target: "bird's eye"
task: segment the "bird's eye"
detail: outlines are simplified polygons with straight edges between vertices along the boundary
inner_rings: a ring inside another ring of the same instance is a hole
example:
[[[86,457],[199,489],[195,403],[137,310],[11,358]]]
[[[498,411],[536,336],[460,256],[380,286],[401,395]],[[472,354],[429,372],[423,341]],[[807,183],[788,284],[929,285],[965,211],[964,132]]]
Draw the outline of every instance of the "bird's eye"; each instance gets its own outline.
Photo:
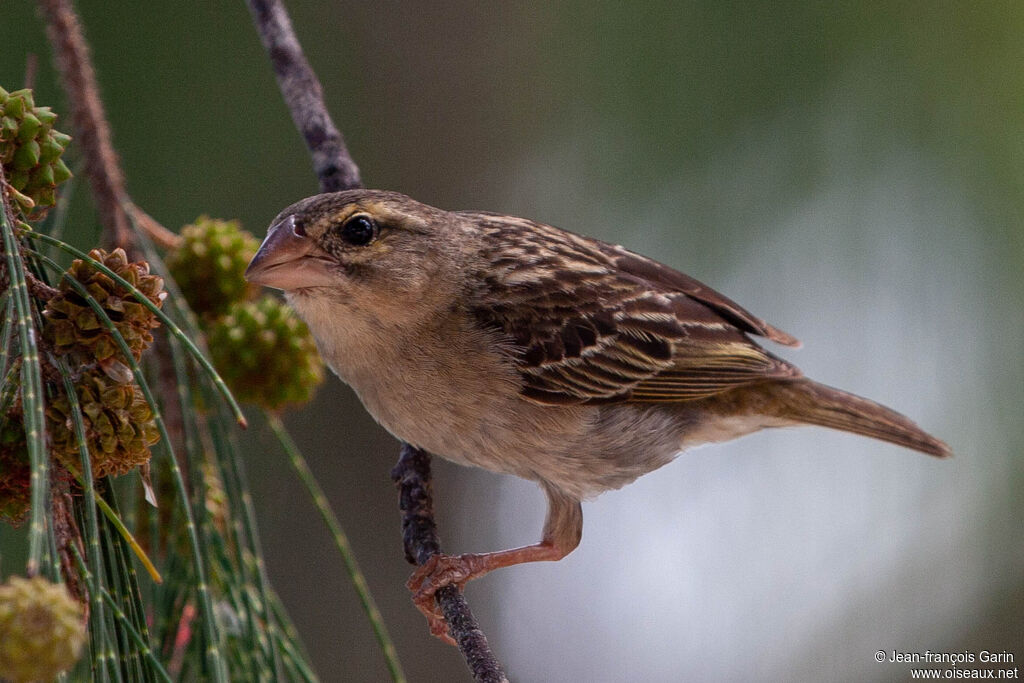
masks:
[[[354,246],[365,246],[372,242],[377,236],[378,230],[377,224],[370,218],[364,215],[357,215],[347,220],[342,227],[341,232],[341,237],[348,243]]]

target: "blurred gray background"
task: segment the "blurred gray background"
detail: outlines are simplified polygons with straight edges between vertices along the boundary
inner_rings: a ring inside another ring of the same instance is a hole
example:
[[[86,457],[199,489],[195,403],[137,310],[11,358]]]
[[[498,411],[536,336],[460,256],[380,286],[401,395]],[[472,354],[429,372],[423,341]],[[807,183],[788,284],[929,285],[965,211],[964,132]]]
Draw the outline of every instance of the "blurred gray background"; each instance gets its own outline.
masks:
[[[444,208],[477,208],[528,216],[645,252],[706,282],[805,342],[804,350],[783,353],[813,377],[895,406],[953,445],[957,457],[945,463],[870,440],[813,429],[766,433],[688,453],[671,465],[586,505],[582,547],[560,563],[505,569],[471,585],[467,594],[513,681],[883,681],[908,679],[910,665],[875,663],[875,651],[1003,651],[1024,657],[1024,439],[1020,413],[1024,392],[1024,232],[1024,3],[709,1],[664,3],[388,2],[288,2],[298,33],[325,88],[330,107],[369,186],[395,189]],[[283,105],[243,2],[79,0],[109,115],[134,201],[168,226],[181,226],[202,213],[240,220],[259,237],[278,209],[317,190],[307,155]],[[371,421],[348,389],[332,377],[313,404],[287,418],[353,540],[412,682],[469,680],[458,653],[432,639],[407,597],[395,495],[388,477],[398,444]],[[262,451],[268,433],[254,431],[249,462],[271,574],[325,681],[381,681],[387,672],[328,537],[280,453]],[[436,462],[435,487],[444,546],[452,552],[492,550],[539,539],[543,498],[529,483]],[[20,87],[28,54],[39,55],[38,100],[64,110],[39,22],[28,0],[6,0],[0,7],[0,85]],[[97,227],[84,190],[75,202],[75,242],[90,245]]]

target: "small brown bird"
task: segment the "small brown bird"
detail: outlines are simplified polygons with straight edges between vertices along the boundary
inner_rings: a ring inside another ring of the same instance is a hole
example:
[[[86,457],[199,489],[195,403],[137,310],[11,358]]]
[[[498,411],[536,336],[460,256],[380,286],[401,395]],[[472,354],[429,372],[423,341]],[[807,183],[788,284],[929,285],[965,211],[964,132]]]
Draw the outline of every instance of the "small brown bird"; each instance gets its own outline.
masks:
[[[458,463],[538,481],[548,496],[548,514],[539,544],[497,552],[436,557],[415,572],[409,585],[434,634],[450,640],[432,595],[442,586],[467,582],[497,568],[527,562],[561,559],[579,545],[582,529],[581,500],[624,485],[665,464],[687,447],[736,438],[771,426],[818,425],[878,438],[942,458],[951,450],[903,416],[875,402],[805,379],[799,369],[756,344],[751,335],[792,347],[799,342],[693,278],[625,249],[523,218],[480,212],[439,210],[390,191],[356,190],[308,197],[279,213],[247,271],[249,281],[281,289],[311,330],[328,365],[353,388],[374,418],[397,438]]]

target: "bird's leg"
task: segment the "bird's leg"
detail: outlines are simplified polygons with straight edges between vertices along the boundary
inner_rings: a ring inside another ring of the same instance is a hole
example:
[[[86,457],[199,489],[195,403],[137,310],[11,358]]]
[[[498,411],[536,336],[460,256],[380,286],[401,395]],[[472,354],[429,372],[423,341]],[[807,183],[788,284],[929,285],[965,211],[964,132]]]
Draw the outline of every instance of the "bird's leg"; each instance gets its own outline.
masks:
[[[582,512],[580,502],[551,489],[546,489],[548,500],[548,511],[541,541],[533,545],[489,553],[453,555],[436,554],[417,569],[407,583],[407,587],[412,591],[414,603],[429,621],[431,633],[450,644],[457,645],[450,636],[444,617],[435,599],[436,592],[443,587],[453,584],[462,590],[468,581],[482,576],[496,569],[529,562],[560,560],[578,546],[582,533]]]

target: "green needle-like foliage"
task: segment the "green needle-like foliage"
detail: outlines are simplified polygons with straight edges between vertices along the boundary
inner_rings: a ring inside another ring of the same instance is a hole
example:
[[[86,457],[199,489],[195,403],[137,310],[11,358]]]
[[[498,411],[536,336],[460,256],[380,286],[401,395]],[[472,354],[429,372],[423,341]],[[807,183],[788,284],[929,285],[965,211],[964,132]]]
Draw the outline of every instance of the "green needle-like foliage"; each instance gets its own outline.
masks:
[[[95,326],[111,339],[119,362],[125,363],[127,384],[89,367],[62,362],[52,351],[39,351],[48,319],[39,314],[46,304],[29,293],[28,276],[45,283],[47,270],[60,277],[62,268],[21,241],[34,238],[93,263],[83,253],[39,233],[14,234],[13,222],[4,217],[5,273],[13,272],[17,285],[1,303],[0,336],[4,338],[5,381],[0,389],[0,409],[13,419],[4,419],[3,454],[26,451],[31,429],[26,418],[31,411],[45,415],[37,440],[48,483],[56,472],[72,472],[84,494],[70,497],[77,542],[60,520],[63,508],[52,501],[63,493],[37,486],[38,474],[26,490],[37,494],[30,507],[29,537],[35,536],[32,566],[60,577],[69,565],[77,571],[73,577],[89,604],[89,655],[72,674],[74,680],[90,675],[102,680],[260,680],[315,680],[291,629],[267,581],[261,559],[250,496],[230,434],[238,427],[234,405],[217,406],[224,383],[205,370],[209,361],[197,363],[199,333],[175,311],[175,319],[163,315],[169,359],[180,379],[171,395],[157,400],[146,378],[155,367],[148,352],[140,354],[100,300],[74,277],[75,304],[95,312]],[[147,473],[111,479],[124,469],[102,467],[103,448],[94,422],[110,410],[124,410],[131,430],[150,421],[162,437]],[[179,468],[161,412],[171,402],[185,417],[185,473]],[[26,366],[34,354],[37,370],[45,356],[50,371],[63,374],[63,382],[43,381],[40,372],[37,393],[27,392]],[[198,471],[222,482],[222,505],[212,505]],[[154,563],[154,573],[163,583],[135,572],[141,556]],[[159,511],[142,501],[148,491],[159,498]],[[24,454],[25,469],[32,473],[32,459]],[[125,292],[146,298],[128,283]]]
[[[207,220],[187,250],[172,251],[172,260],[189,281],[187,291],[219,291],[223,306],[203,309],[197,318],[145,233],[133,224],[136,250],[82,251],[56,236],[67,233],[67,195],[57,198],[52,191],[70,175],[60,156],[69,138],[51,129],[55,116],[32,101],[31,93],[0,91],[0,238],[0,523],[15,524],[28,549],[25,571],[0,563],[11,583],[0,574],[0,640],[26,646],[0,651],[0,679],[35,680],[72,667],[66,679],[112,681],[233,680],[314,681],[318,679],[267,574],[237,431],[246,422],[238,403],[208,357],[205,334],[217,338],[218,366],[231,371],[230,386],[269,411],[308,400],[323,374],[307,330],[274,299],[246,302],[252,292],[239,276],[256,244],[233,224]],[[341,529],[304,465],[297,467],[332,532],[395,681],[405,681],[394,648]],[[27,630],[22,592],[30,584],[57,606],[54,633],[79,637],[45,642]],[[266,415],[292,463],[304,463],[277,416]],[[206,254],[219,282],[203,281],[207,269],[187,260]],[[61,657],[10,657],[38,646]],[[237,369],[242,365],[272,381],[262,386]],[[83,627],[87,635],[87,654],[74,665]],[[39,221],[56,200],[58,207],[42,232]]]

